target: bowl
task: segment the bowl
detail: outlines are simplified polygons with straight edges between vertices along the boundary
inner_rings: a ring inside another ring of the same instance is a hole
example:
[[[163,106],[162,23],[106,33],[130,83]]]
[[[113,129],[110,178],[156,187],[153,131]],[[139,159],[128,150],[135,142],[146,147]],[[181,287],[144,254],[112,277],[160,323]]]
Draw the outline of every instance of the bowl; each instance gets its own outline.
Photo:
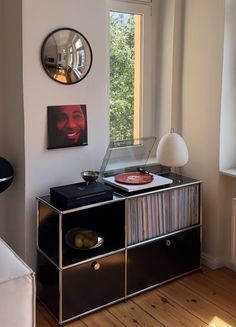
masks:
[[[85,171],[81,172],[81,175],[84,180],[89,183],[93,182],[97,182],[96,181],[99,176],[99,172],[97,171],[87,170],[89,171]]]
[[[68,231],[65,236],[65,243],[71,248],[78,250],[89,250],[97,248],[102,245],[104,241],[102,237],[99,237],[95,231],[86,229],[77,228],[73,228]]]

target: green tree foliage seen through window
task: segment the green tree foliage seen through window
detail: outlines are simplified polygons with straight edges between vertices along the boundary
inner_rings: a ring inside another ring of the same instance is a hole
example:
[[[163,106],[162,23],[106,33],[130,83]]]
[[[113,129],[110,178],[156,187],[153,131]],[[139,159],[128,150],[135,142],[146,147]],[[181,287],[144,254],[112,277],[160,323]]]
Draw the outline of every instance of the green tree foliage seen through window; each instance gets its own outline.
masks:
[[[110,140],[118,140],[133,139],[134,119],[134,32],[135,30],[134,15],[130,14],[116,13],[112,12],[110,15]]]

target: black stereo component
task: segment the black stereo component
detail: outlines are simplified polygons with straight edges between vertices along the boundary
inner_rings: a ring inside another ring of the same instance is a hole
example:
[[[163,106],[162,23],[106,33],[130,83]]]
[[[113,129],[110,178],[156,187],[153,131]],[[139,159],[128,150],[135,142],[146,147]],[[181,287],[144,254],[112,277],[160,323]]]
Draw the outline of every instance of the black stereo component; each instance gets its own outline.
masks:
[[[50,195],[52,204],[65,208],[73,208],[98,202],[110,200],[113,198],[113,189],[110,187],[99,182],[96,182],[87,184],[84,182],[79,183],[50,188]]]

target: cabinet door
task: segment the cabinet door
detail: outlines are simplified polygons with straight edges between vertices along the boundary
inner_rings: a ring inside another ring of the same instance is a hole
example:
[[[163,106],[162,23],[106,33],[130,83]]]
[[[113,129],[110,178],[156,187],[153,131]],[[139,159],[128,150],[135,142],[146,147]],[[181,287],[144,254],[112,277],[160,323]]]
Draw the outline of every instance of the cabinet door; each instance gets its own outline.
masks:
[[[125,294],[125,256],[124,251],[113,255],[107,256],[95,261],[91,261],[87,263],[63,270],[62,283],[62,294],[63,320],[71,318],[116,300],[124,298]]]
[[[156,241],[128,249],[127,284],[128,295],[139,291],[183,274],[195,269],[200,268],[200,226],[183,232],[177,233],[174,235],[160,239]]]

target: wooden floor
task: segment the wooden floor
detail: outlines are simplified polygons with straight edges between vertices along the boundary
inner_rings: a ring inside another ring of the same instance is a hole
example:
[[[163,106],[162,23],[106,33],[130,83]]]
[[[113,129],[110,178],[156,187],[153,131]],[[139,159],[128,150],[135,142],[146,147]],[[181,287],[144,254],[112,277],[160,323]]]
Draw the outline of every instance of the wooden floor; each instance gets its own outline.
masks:
[[[202,327],[206,326],[219,327],[236,327],[236,273],[228,269],[224,268],[213,271],[203,267],[202,271],[199,271],[129,299],[127,303],[122,302],[111,306],[64,325],[66,327],[120,327],[124,326],[131,327],[135,326],[150,327],[166,326],[167,327]],[[50,317],[42,307],[38,303],[37,310],[37,327],[51,327],[55,325]]]

